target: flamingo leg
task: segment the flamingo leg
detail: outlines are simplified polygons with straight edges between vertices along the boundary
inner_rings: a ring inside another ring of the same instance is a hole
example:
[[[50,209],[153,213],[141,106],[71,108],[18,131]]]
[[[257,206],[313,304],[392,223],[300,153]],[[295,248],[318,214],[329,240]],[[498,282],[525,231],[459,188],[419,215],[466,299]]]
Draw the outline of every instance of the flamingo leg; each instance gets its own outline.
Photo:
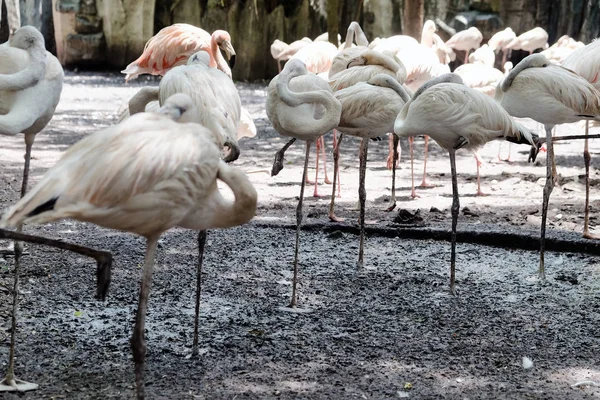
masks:
[[[586,194],[585,207],[584,228],[583,237],[590,239],[600,239],[600,237],[589,232],[589,204],[590,184],[589,173],[591,157],[589,151],[588,142],[588,138],[586,137],[584,143],[584,158],[586,174]],[[586,121],[585,134],[587,136],[589,133],[589,121]]]
[[[11,321],[11,343],[9,353],[9,366],[5,377],[0,383],[0,392],[5,391],[23,391],[36,390],[39,385],[17,379],[14,374],[14,358],[17,324],[18,298],[18,292],[21,258],[23,251],[23,244],[19,241],[14,241],[14,274],[13,297],[13,305]],[[35,135],[25,135],[26,150],[21,190],[21,198],[23,198],[27,192],[29,171],[32,147]],[[17,233],[22,233],[22,224],[17,227]]]
[[[399,146],[399,140],[396,140],[393,133],[389,133],[388,136],[389,153],[386,162],[386,166],[388,170],[392,170],[394,166],[393,161],[396,155],[396,162],[395,167],[397,167],[400,156],[401,149]]]
[[[308,175],[306,178],[306,183],[309,184],[314,184],[315,186],[314,190],[313,197],[318,197],[318,187],[317,189],[318,181],[318,175],[319,159],[320,145],[320,141],[321,137],[320,137],[315,141],[316,159],[315,178],[314,182],[309,180]]]
[[[414,164],[413,149],[414,137],[408,137],[410,153],[411,167],[411,196],[413,199],[419,197],[421,197],[416,194],[414,182]]]
[[[339,173],[339,149],[337,154],[338,160],[337,182],[337,197],[341,199],[341,181]],[[343,137],[343,134],[340,134],[338,138],[337,136],[337,132],[334,128],[333,132],[334,134],[334,149],[337,148]],[[335,186],[335,182],[334,180],[333,186]]]
[[[467,64],[468,62],[468,58],[470,50],[466,50],[464,64]]]
[[[206,230],[202,230],[198,232],[198,260],[196,282],[196,296],[195,313],[194,330],[192,350],[192,355],[197,357],[198,353],[199,333],[199,318],[200,308],[201,286],[202,281],[201,276],[203,260],[204,251],[206,242],[207,232]]]
[[[336,216],[334,211],[335,205],[335,200],[336,180],[339,184],[339,156],[341,143],[343,138],[343,134],[340,134],[339,139],[336,139],[336,143],[334,146],[333,158],[334,160],[334,169],[333,176],[332,193],[328,216],[331,222],[341,222],[345,219]],[[334,138],[336,137],[336,133],[334,129]],[[339,193],[339,186],[338,191]]]
[[[296,220],[297,224],[296,231],[296,238],[293,269],[292,296],[289,306],[291,308],[295,308],[297,304],[298,259],[300,238],[300,232],[303,216],[302,209],[306,176],[307,176],[308,162],[310,154],[311,142],[307,140],[306,145],[306,150],[300,194],[296,214]]]
[[[450,290],[453,295],[457,294],[455,283],[455,274],[456,252],[456,237],[457,223],[460,207],[458,191],[457,178],[455,154],[455,150],[453,149],[449,151],[451,167],[452,179],[453,200],[451,209],[452,219],[451,244],[451,259],[450,282]]]
[[[135,365],[136,395],[138,400],[142,400],[145,398],[144,373],[144,369],[146,350],[146,345],[144,337],[145,323],[148,301],[157,246],[159,235],[147,238],[147,246],[139,297],[138,308],[136,316],[136,321],[134,327],[134,331],[131,340],[131,346]]]
[[[284,155],[287,150],[296,140],[296,138],[293,138],[285,144],[275,155],[274,162],[272,167],[271,176],[276,176],[283,168]]]
[[[386,211],[391,212],[396,206],[396,191],[395,187],[396,169],[397,160],[399,155],[397,150],[397,146],[399,142],[399,137],[395,134],[391,133],[390,136],[393,137],[393,155],[392,170],[392,174],[391,195],[390,204]]]
[[[424,163],[423,176],[422,183],[418,186],[422,188],[432,187],[435,185],[429,184],[427,183],[426,178],[427,177],[426,170],[428,154],[428,148],[429,140],[430,140],[429,136],[425,135],[424,138],[425,142],[424,147]]]
[[[363,138],[361,142],[360,153],[359,187],[360,216],[359,215],[360,231],[360,240],[358,260],[358,267],[363,267],[364,263],[364,254],[365,232],[364,226],[365,224],[365,216],[366,194],[365,184],[366,174],[366,168],[369,138]]]
[[[324,179],[324,183],[327,184],[331,184],[332,182],[329,178],[327,174],[327,170],[326,163],[327,165],[326,158],[326,149],[324,136],[322,136],[322,153],[323,161]],[[334,136],[335,138],[335,133]]]
[[[543,192],[542,216],[541,227],[540,251],[539,280],[545,280],[545,269],[544,265],[545,245],[546,224],[548,207],[550,196],[554,186],[554,180],[552,168],[554,155],[551,129],[546,128],[546,144],[547,148],[546,159],[546,163],[547,173],[545,186]]]
[[[480,168],[483,164],[477,152],[473,152],[476,161],[477,171],[477,190],[476,195],[479,196],[483,196],[487,195],[485,193],[481,191],[480,178]]]

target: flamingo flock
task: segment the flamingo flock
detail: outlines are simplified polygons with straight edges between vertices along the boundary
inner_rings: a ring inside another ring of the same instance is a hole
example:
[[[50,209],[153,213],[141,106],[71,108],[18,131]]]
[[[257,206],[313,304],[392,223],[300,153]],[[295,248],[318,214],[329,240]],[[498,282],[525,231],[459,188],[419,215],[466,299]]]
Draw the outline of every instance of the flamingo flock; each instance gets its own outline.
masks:
[[[64,74],[58,60],[46,50],[43,37],[35,28],[27,26],[14,29],[11,21],[11,37],[0,49],[0,135],[25,135],[25,159],[20,200],[0,214],[0,233],[16,233],[12,329],[8,369],[0,391],[33,391],[39,386],[16,378],[14,368],[21,240],[36,240],[20,233],[24,225],[41,224],[68,218],[142,236],[147,240],[137,310],[131,339],[137,399],[146,398],[144,377],[146,349],[145,323],[158,240],[163,233],[176,226],[198,231],[199,259],[197,273],[194,349],[197,353],[201,266],[207,229],[224,229],[248,223],[256,214],[259,195],[244,172],[231,164],[245,155],[239,139],[257,135],[256,126],[243,106],[232,76],[236,54],[230,34],[220,29],[212,33],[188,24],[175,24],[161,30],[147,42],[142,55],[123,70],[126,82],[144,74],[163,76],[158,86],[143,87],[128,102],[128,108],[111,127],[91,133],[71,147],[31,190],[27,190],[31,153],[35,136],[48,125],[60,100]],[[344,221],[335,214],[336,189],[340,194],[339,157],[344,134],[361,138],[359,157],[359,227],[358,268],[364,268],[367,156],[369,142],[388,135],[390,150],[386,166],[393,171],[390,211],[396,206],[395,180],[400,138],[407,138],[411,152],[411,198],[418,197],[414,185],[413,137],[425,136],[424,168],[421,186],[427,186],[426,172],[427,146],[430,138],[449,154],[452,187],[450,278],[450,292],[456,294],[456,230],[460,207],[456,159],[457,150],[471,150],[477,161],[477,195],[481,195],[478,149],[493,140],[529,146],[531,161],[546,144],[546,178],[542,199],[539,278],[545,280],[545,242],[548,202],[556,181],[553,141],[552,128],[559,124],[586,121],[584,151],[586,173],[585,238],[598,239],[589,231],[589,121],[600,121],[600,46],[597,41],[586,46],[566,36],[550,47],[547,33],[539,26],[518,36],[509,28],[499,32],[482,45],[484,35],[472,26],[443,42],[433,21],[425,21],[420,41],[403,34],[369,41],[357,22],[350,23],[344,43],[329,44],[327,32],[314,39],[302,38],[289,44],[276,39],[270,49],[280,72],[266,88],[266,115],[276,132],[291,139],[275,156],[272,175],[282,170],[285,151],[298,139],[306,145],[296,216],[296,230],[291,301],[286,309],[298,309],[300,245],[304,192],[312,143],[316,143],[317,159],[314,196],[318,196],[319,157],[326,168],[324,136],[333,130],[334,179],[330,183],[325,169],[325,182],[333,185],[328,217],[333,222]],[[47,239],[44,243],[106,260],[106,253]],[[530,118],[544,125],[546,135],[541,137],[512,118]],[[507,61],[513,49],[531,53],[514,67]],[[105,294],[111,268],[98,269],[99,283]],[[234,201],[225,200],[218,186],[219,180],[233,192]],[[451,72],[449,64],[456,59],[456,51],[464,63]],[[505,71],[496,70],[498,52]]]

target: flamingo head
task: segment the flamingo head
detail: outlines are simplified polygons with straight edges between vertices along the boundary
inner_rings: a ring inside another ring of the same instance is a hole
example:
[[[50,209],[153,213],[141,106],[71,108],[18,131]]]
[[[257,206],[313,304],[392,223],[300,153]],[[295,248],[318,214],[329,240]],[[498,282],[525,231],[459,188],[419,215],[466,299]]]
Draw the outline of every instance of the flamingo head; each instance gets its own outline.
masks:
[[[31,26],[23,26],[16,31],[9,41],[9,45],[12,47],[19,48],[25,50],[35,47],[40,47],[44,48],[45,44],[44,39],[41,33],[35,28]]]
[[[198,64],[202,64],[208,66],[209,66],[210,62],[210,55],[205,51],[199,51],[191,56],[188,60],[186,65]]]
[[[435,33],[437,30],[436,24],[432,20],[428,20],[424,23],[423,30],[431,33]]]
[[[200,118],[196,107],[193,101],[189,95],[182,93],[176,93],[168,98],[158,112],[158,113],[163,114],[178,122],[199,122]]]
[[[542,68],[547,67],[551,64],[544,55],[540,53],[536,53],[530,55],[526,57],[511,70],[506,77],[501,83],[501,88],[502,92],[507,92],[514,80],[517,75],[522,71],[529,68]]]
[[[235,64],[235,60],[236,54],[235,50],[231,42],[231,38],[228,32],[221,30],[216,30],[212,35],[213,40],[215,41],[221,50],[223,50],[229,62],[230,68],[233,68]]]

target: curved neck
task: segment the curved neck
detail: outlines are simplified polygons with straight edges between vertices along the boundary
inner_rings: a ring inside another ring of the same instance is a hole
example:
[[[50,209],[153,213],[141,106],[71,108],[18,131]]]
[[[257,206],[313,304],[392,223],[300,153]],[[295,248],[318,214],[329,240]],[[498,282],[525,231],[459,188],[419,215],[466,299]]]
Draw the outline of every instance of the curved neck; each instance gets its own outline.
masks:
[[[514,80],[518,74],[526,69],[536,67],[530,63],[526,61],[522,61],[508,73],[503,81],[502,80],[501,87],[502,91],[505,92],[510,88]]]
[[[130,116],[138,113],[145,112],[147,104],[153,101],[159,101],[159,91],[158,87],[143,87],[131,98],[128,105]]]
[[[41,80],[43,79],[46,73],[46,63],[47,51],[42,47],[33,47],[27,50],[29,54],[29,63],[27,67],[13,74],[0,74],[0,90],[17,91],[25,89],[35,85]]]
[[[225,73],[231,78],[231,70],[227,62],[224,58],[215,39],[211,37],[211,55],[212,55],[209,66],[212,67],[216,67]]]
[[[232,191],[235,198],[234,203],[224,199],[217,190],[217,195],[216,204],[212,218],[210,228],[227,228],[243,224],[248,222],[255,216],[257,201],[257,192],[245,174],[234,167],[227,165],[224,161],[220,161],[217,178],[225,183]]]
[[[423,29],[421,36],[421,44],[422,44],[430,48],[433,46],[434,42],[434,33],[429,30]]]
[[[402,85],[398,82],[394,80],[393,79],[390,83],[390,88],[394,90],[402,99],[404,103],[406,103],[410,100],[411,96],[409,94]]]

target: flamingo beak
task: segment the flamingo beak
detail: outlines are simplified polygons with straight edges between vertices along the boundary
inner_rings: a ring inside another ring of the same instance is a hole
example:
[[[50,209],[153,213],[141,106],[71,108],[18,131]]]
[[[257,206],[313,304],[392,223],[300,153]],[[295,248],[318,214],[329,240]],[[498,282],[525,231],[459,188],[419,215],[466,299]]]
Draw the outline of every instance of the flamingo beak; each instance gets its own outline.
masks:
[[[226,56],[226,57],[229,61],[229,64],[230,68],[233,68],[235,64],[235,60],[236,54],[235,50],[232,45],[231,42],[227,41],[223,41],[219,46],[225,52]]]

